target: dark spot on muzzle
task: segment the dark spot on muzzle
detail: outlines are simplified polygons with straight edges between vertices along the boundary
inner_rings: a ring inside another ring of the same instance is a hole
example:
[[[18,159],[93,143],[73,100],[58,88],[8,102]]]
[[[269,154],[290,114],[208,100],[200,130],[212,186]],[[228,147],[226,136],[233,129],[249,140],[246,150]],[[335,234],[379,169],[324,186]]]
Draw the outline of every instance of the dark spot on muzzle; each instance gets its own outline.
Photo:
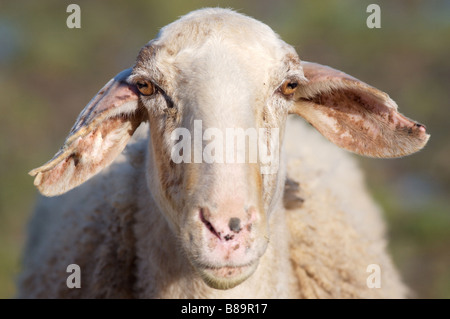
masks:
[[[228,226],[229,225],[230,230],[236,233],[240,232],[241,228],[240,223],[241,222],[239,218],[230,218],[229,222]]]

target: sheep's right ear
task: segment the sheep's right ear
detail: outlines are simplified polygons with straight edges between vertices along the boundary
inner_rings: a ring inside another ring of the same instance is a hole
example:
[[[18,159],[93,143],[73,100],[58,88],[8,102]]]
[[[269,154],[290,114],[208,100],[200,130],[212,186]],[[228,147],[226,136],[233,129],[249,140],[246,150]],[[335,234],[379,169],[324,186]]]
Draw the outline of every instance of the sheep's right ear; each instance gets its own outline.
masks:
[[[36,176],[34,183],[42,194],[48,196],[53,196],[62,194],[81,184],[97,173],[103,168],[109,165],[122,150],[141,122],[146,121],[146,112],[139,107],[138,98],[139,94],[135,86],[128,83],[127,81],[132,69],[127,69],[120,73],[106,84],[89,103],[80,114],[64,143],[62,147],[51,160],[44,165],[31,171],[29,175]]]
[[[303,71],[308,81],[299,86],[294,96],[295,101],[289,112],[302,116],[327,138],[338,146],[361,155],[376,157],[399,157],[414,153],[424,147],[430,137],[426,132],[425,126],[409,119],[398,112],[396,103],[385,93],[361,81],[342,72],[329,67],[314,63],[302,62]]]

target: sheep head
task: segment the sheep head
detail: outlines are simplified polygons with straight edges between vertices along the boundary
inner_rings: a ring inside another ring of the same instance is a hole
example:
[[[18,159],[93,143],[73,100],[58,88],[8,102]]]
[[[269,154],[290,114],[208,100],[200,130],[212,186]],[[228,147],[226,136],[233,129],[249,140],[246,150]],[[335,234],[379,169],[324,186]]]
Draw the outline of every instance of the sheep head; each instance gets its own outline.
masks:
[[[210,287],[222,289],[232,288],[248,278],[255,270],[268,245],[271,215],[280,202],[285,178],[282,162],[282,143],[286,118],[290,113],[302,116],[331,141],[343,148],[366,156],[391,157],[407,155],[422,148],[428,139],[424,126],[416,123],[398,113],[396,104],[384,93],[342,72],[313,63],[301,62],[295,50],[280,39],[269,27],[258,21],[225,9],[204,9],[189,14],[162,29],[158,36],[141,49],[134,67],[120,73],[103,87],[81,113],[61,150],[47,164],[30,172],[36,176],[35,184],[44,195],[51,196],[62,194],[81,184],[113,161],[122,150],[140,123],[149,122],[149,135],[145,177],[149,193],[160,208],[191,264]],[[249,153],[253,143],[261,144],[255,157]],[[237,141],[243,135],[249,142],[239,145]],[[269,161],[263,161],[261,151],[270,157]]]

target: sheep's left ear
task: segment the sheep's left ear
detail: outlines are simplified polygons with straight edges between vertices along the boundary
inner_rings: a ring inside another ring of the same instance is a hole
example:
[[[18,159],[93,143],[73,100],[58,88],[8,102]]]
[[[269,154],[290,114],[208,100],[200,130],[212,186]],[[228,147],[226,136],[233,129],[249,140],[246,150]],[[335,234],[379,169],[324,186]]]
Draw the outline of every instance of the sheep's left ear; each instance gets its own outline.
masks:
[[[141,123],[146,120],[146,112],[139,108],[138,98],[139,94],[135,86],[126,82],[133,69],[127,69],[120,73],[106,84],[80,113],[63,146],[50,161],[38,168],[32,170],[29,174],[36,177],[34,183],[42,194],[48,196],[60,195],[81,184],[110,164],[123,149],[134,132]]]
[[[299,86],[294,96],[295,101],[289,111],[303,117],[328,139],[337,145],[343,148],[361,155],[376,157],[399,157],[413,153],[424,147],[429,138],[424,126],[407,118],[398,112],[396,103],[386,94],[344,73],[326,66],[308,62],[301,62],[307,82]]]

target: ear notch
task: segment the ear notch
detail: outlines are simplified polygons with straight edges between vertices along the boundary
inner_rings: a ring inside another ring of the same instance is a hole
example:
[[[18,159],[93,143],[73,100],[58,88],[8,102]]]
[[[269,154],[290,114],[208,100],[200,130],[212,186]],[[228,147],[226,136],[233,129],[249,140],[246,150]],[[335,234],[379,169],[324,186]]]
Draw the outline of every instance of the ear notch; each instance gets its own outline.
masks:
[[[303,117],[328,139],[337,145],[343,148],[361,155],[376,157],[399,157],[413,153],[424,147],[430,137],[426,132],[425,126],[409,119],[398,112],[396,103],[385,93],[363,82],[340,71],[316,63],[302,62],[304,73],[309,82],[300,86],[295,95],[295,102],[289,111]]]
[[[42,194],[48,196],[60,195],[81,184],[105,167],[109,165],[124,148],[138,126],[147,119],[147,114],[138,102],[138,93],[135,87],[126,81],[131,72],[130,68],[120,73],[106,84],[80,113],[64,144],[51,160],[42,166],[33,170],[29,174],[36,177],[34,183]]]

